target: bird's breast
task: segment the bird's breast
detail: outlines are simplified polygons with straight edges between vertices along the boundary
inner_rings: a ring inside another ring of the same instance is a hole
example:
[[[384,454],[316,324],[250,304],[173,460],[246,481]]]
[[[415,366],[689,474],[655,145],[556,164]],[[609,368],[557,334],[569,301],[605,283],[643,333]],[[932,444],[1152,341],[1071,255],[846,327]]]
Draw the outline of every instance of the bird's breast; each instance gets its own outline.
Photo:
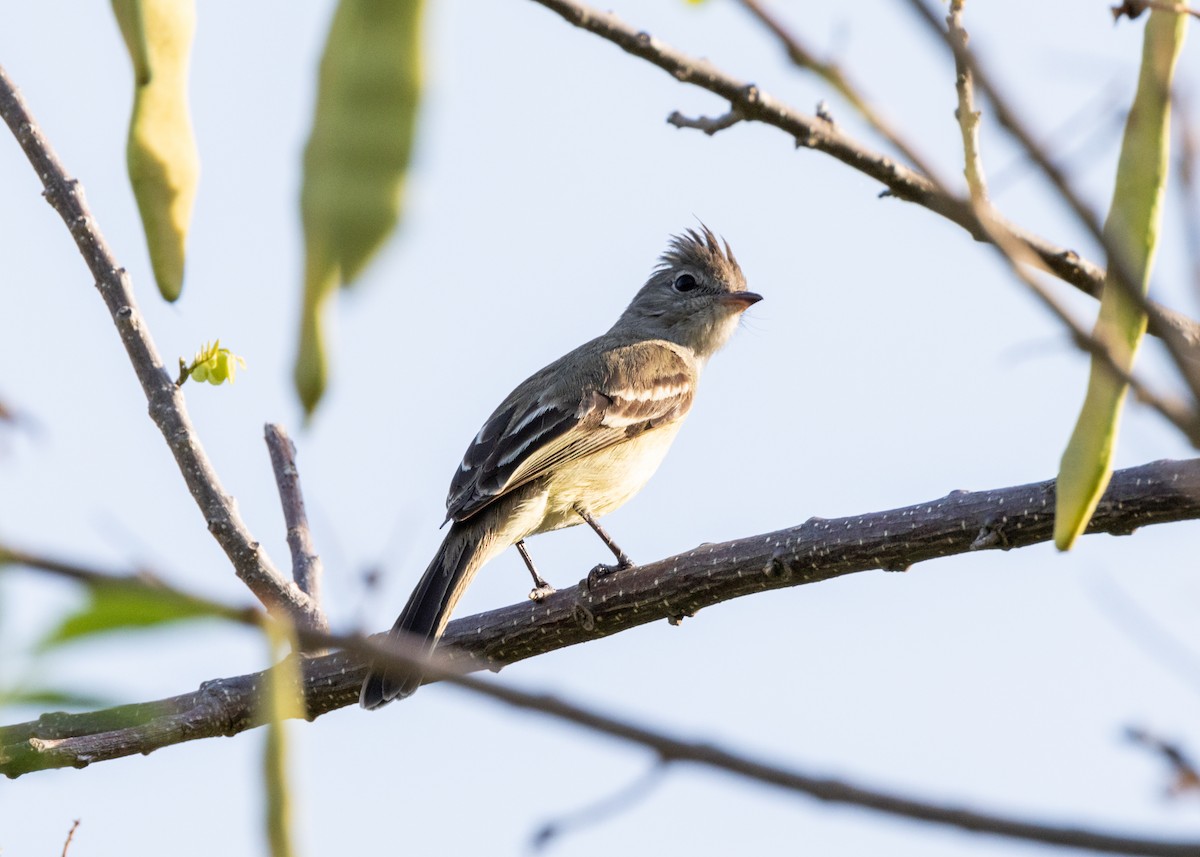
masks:
[[[558,468],[545,478],[541,502],[543,506],[542,520],[535,532],[544,532],[583,523],[574,509],[576,504],[582,505],[595,517],[603,516],[617,509],[637,494],[661,464],[683,421],[679,419],[670,424],[646,431],[618,444],[603,449]]]

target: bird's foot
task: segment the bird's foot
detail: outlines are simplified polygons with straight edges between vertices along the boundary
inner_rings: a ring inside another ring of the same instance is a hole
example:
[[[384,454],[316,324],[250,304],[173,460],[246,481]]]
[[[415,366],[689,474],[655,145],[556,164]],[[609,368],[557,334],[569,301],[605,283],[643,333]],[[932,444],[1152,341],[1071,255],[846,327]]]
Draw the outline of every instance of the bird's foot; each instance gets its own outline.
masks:
[[[613,565],[601,564],[596,565],[588,574],[586,578],[586,585],[589,591],[593,589],[611,575],[617,572],[634,568],[635,564],[631,562],[619,563]]]
[[[552,586],[544,581],[543,581],[528,593],[528,597],[531,601],[540,602],[558,591]]]

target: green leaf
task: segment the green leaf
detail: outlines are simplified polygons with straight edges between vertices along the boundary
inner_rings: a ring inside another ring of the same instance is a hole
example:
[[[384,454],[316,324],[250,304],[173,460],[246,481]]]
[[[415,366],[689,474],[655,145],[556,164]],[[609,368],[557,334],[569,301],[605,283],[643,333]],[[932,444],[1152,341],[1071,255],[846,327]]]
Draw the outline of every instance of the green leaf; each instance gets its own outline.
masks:
[[[82,608],[70,614],[38,644],[38,652],[44,652],[81,639],[99,634],[156,627],[166,624],[205,618],[223,618],[237,621],[242,618],[239,612],[220,604],[166,588],[148,581],[128,578],[89,583],[89,599]]]
[[[1146,25],[1138,86],[1126,125],[1111,207],[1105,226],[1106,240],[1118,250],[1135,281],[1132,285],[1146,294],[1157,245],[1168,169],[1171,79],[1186,29],[1187,15],[1153,10]],[[1100,357],[1093,357],[1088,387],[1083,407],[1061,462],[1056,494],[1055,543],[1060,550],[1068,550],[1085,530],[1109,482],[1120,418],[1128,387]],[[1106,344],[1117,365],[1131,371],[1148,319],[1136,304],[1110,280],[1106,278],[1094,338]]]
[[[321,63],[315,116],[305,152],[301,207],[306,240],[303,315],[294,375],[298,393],[310,414],[323,393],[328,371],[324,325],[329,299],[339,285],[353,282],[392,232],[401,215],[403,190],[415,133],[421,86],[421,34],[422,0],[340,0],[332,22]]]
[[[69,690],[43,687],[19,687],[0,692],[0,705],[9,706],[26,706],[35,707],[43,710],[67,708],[74,709],[92,709],[110,706],[115,704],[110,700]]]
[[[189,365],[180,360],[182,374],[180,383],[190,378],[198,383],[207,382],[215,386],[228,382],[232,384],[236,379],[237,367],[246,368],[246,363],[243,357],[234,354],[227,348],[221,347],[219,339],[214,342],[203,346]]]

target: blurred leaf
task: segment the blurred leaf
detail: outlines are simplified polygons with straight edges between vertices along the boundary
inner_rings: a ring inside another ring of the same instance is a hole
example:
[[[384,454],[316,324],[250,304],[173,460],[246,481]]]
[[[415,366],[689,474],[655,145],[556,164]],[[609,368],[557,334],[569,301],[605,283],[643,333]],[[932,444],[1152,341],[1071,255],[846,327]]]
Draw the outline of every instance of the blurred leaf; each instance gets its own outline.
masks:
[[[0,705],[9,706],[23,705],[39,708],[44,710],[62,708],[92,709],[110,706],[114,703],[104,698],[61,689],[38,687],[18,688],[0,691]]]
[[[260,700],[266,731],[263,764],[266,805],[265,827],[272,857],[290,857],[294,852],[292,841],[290,788],[287,773],[287,749],[285,720],[303,718],[306,714],[302,696],[303,680],[299,667],[299,658],[287,654],[296,649],[292,626],[284,620],[265,623],[272,660],[279,659],[274,668],[268,671]]]
[[[135,96],[127,143],[127,166],[146,235],[151,262],[161,295],[172,302],[181,294],[184,271],[186,239],[198,182],[199,160],[188,110],[187,91],[188,65],[196,18],[194,0],[112,0],[112,6],[134,66]]]
[[[310,245],[308,253],[310,258],[306,265],[306,278],[298,350],[293,372],[295,386],[306,415],[312,415],[327,386],[329,370],[325,327],[328,308],[338,283],[336,271],[329,266],[319,270],[312,260],[313,251]],[[319,274],[323,279],[313,279]]]
[[[1161,211],[1168,170],[1171,78],[1186,30],[1187,16],[1154,10],[1146,24],[1138,87],[1127,121],[1110,211],[1105,226],[1106,239],[1121,252],[1128,268],[1143,294],[1147,292],[1161,221]],[[1057,484],[1055,546],[1067,551],[1087,526],[1112,474],[1112,460],[1127,387],[1100,358],[1093,358],[1085,401],[1061,463]],[[1108,347],[1117,364],[1130,371],[1147,324],[1146,315],[1109,278],[1105,284],[1094,336]]]
[[[202,618],[220,618],[243,621],[243,613],[220,604],[173,590],[148,581],[128,578],[89,583],[89,599],[81,609],[69,615],[38,644],[38,651],[43,652],[88,636],[116,631],[149,628],[165,624]]]
[[[353,282],[393,230],[401,215],[402,194],[415,131],[421,84],[421,0],[341,0],[333,19],[321,63],[315,116],[304,159],[304,179],[301,203],[306,242],[303,317],[294,374],[297,390],[307,412],[312,412],[323,393],[328,373],[324,316],[336,285]]]

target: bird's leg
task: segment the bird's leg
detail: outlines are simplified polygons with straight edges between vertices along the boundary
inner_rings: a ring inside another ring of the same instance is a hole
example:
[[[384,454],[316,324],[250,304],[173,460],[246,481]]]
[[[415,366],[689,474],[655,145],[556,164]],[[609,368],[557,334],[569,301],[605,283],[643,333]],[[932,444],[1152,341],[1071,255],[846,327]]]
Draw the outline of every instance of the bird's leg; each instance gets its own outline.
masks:
[[[575,504],[573,508],[580,516],[596,533],[614,555],[618,561],[616,565],[599,564],[589,572],[587,579],[589,589],[604,577],[617,571],[634,567],[635,563],[615,542],[607,532],[595,519],[590,513],[579,504]]]
[[[555,589],[541,577],[534,565],[523,539],[518,541],[515,545],[532,577],[536,587],[528,595],[530,600],[539,601],[555,593]]]

